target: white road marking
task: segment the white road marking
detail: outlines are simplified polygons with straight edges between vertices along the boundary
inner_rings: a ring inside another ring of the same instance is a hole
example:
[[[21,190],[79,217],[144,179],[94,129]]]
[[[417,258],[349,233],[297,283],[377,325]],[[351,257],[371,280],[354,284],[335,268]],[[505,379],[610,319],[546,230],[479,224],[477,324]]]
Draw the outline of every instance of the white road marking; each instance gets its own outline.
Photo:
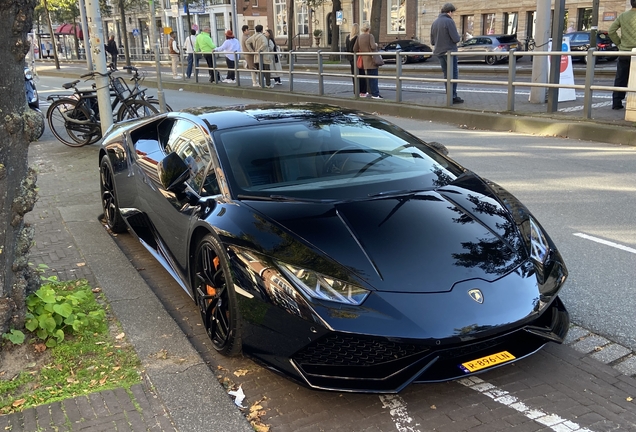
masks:
[[[631,253],[636,254],[636,249],[625,246],[620,244],[605,240],[585,234],[581,233],[574,233],[573,235],[578,237],[596,242],[605,245],[619,249]]]
[[[392,394],[388,394],[386,395],[380,395],[379,398],[383,405],[383,408],[388,408],[393,419],[396,427],[399,432],[421,432],[417,427],[419,424],[410,425],[414,420],[410,417],[406,408],[406,403],[400,396]]]
[[[556,432],[592,432],[591,430],[583,427],[574,422],[564,419],[557,415],[548,413],[535,409],[529,407],[508,392],[497,387],[475,376],[473,376],[457,381],[463,385],[481,393],[502,404],[519,412],[528,418],[541,424]]]

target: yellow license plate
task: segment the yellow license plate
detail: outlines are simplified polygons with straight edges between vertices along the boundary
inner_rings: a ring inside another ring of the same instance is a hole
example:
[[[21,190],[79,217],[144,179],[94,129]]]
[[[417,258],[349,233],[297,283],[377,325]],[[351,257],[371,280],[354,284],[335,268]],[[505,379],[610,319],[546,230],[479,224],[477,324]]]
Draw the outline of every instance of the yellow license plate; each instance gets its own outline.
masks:
[[[464,372],[468,373],[491,367],[500,364],[508,362],[513,360],[516,358],[512,354],[506,351],[505,351],[494,354],[470,361],[461,364],[461,368]]]
[[[513,48],[517,48],[517,45],[515,44],[511,44],[510,46],[511,50]]]

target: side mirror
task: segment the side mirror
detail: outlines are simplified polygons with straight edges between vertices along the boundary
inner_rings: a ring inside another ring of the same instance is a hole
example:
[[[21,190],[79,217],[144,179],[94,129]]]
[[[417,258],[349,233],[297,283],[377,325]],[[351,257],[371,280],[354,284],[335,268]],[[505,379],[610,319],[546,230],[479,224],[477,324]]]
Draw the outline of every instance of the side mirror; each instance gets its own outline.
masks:
[[[190,175],[190,168],[181,158],[177,153],[172,152],[159,162],[157,169],[158,175],[161,183],[164,188],[170,191],[177,192],[183,189],[185,185],[185,181],[189,179]]]

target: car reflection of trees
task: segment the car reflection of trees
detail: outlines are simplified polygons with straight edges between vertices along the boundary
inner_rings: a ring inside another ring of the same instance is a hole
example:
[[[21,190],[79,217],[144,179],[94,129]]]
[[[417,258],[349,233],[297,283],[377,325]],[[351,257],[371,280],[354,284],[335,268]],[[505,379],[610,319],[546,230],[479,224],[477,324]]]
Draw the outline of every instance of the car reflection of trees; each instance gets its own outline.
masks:
[[[465,213],[458,205],[449,208],[461,215],[453,220],[457,223],[461,224],[478,223],[472,214],[482,214],[492,217],[498,217],[499,221],[496,225],[499,230],[498,235],[487,239],[481,239],[477,242],[463,242],[462,247],[468,252],[452,254],[456,261],[456,265],[464,267],[478,267],[489,274],[502,275],[506,274],[518,267],[523,261],[524,256],[517,251],[517,228],[508,218],[507,212],[503,207],[487,202],[482,198],[470,194],[467,199],[474,205],[469,214]]]

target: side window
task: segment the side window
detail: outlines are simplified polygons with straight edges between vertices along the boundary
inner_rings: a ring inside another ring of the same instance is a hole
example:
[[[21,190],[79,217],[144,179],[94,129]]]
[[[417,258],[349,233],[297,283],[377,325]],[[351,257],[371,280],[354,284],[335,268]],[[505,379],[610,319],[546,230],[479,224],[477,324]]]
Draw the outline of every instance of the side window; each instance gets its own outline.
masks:
[[[203,184],[207,183],[206,176],[206,169],[210,164],[211,158],[208,143],[208,138],[197,125],[187,120],[179,120],[175,124],[171,131],[167,147],[168,152],[176,152],[190,168],[191,174],[187,182],[190,187],[197,192],[201,191]]]

